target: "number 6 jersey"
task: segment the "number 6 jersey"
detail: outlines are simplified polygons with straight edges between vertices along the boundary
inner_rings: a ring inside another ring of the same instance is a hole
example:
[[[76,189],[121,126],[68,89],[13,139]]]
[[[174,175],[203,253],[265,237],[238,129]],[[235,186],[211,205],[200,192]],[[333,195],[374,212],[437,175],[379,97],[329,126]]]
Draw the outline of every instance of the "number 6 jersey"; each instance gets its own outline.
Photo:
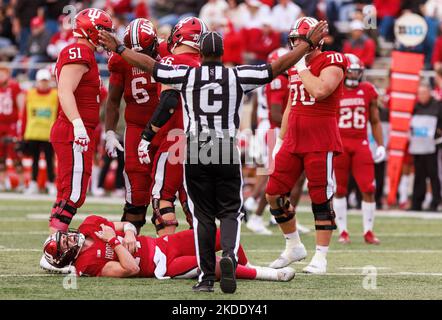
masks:
[[[288,126],[286,136],[284,139],[289,151],[295,153],[320,152],[330,151],[337,152],[342,152],[342,146],[337,121],[339,102],[342,95],[344,77],[332,94],[321,100],[317,100],[308,93],[295,67],[289,68],[290,93],[292,102],[288,122]],[[343,69],[345,75],[347,67],[347,61],[344,55],[340,53],[330,51],[326,51],[319,54],[311,59],[307,64],[310,71],[314,76],[318,77],[325,68],[332,66],[336,66]]]

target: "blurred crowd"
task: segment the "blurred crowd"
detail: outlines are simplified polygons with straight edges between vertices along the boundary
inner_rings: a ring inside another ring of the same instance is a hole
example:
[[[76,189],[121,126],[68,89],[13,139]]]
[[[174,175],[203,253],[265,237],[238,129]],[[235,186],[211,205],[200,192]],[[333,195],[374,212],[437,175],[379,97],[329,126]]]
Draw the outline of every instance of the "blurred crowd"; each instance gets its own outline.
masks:
[[[442,93],[442,0],[436,0],[229,0],[98,0],[82,1],[60,0],[0,0],[0,61],[8,63],[8,81],[16,81],[25,98],[20,104],[22,111],[18,117],[18,141],[49,141],[45,138],[33,139],[26,138],[26,112],[30,110],[28,105],[42,93],[56,92],[53,78],[47,79],[51,71],[50,65],[55,62],[60,51],[74,40],[71,28],[71,19],[75,13],[86,7],[92,6],[106,10],[114,17],[115,30],[118,37],[122,38],[126,25],[135,18],[147,17],[157,26],[159,37],[166,41],[173,26],[181,19],[188,16],[198,16],[211,28],[224,36],[224,64],[231,65],[247,63],[258,64],[266,62],[268,54],[277,48],[286,46],[288,33],[295,19],[305,15],[329,21],[330,33],[324,44],[324,49],[356,54],[362,60],[367,69],[376,68],[376,61],[394,48],[425,54],[425,69],[435,70],[435,78],[421,86],[422,91],[428,90],[430,100],[422,98],[426,94],[418,95],[418,103],[423,109],[430,104],[433,113],[441,108],[439,101]],[[399,202],[403,208],[411,207],[416,210],[427,207],[436,209],[440,201],[440,180],[442,163],[437,164],[435,172],[419,172],[419,181],[414,183],[414,188],[419,188],[419,192],[412,191],[410,172],[429,165],[418,157],[410,158],[405,168],[399,191]],[[50,144],[18,143],[16,149],[33,159],[34,165],[28,179],[26,193],[34,193],[45,188],[50,192],[55,192],[52,184],[54,180],[53,156]],[[91,192],[102,196],[108,188],[123,194],[124,182],[122,175],[124,157],[120,155],[118,162],[113,163],[103,152],[99,151],[92,176]],[[405,49],[396,42],[394,31],[394,23],[397,18],[406,13],[414,13],[423,17],[428,25],[428,32],[422,45]],[[384,189],[385,163],[376,168],[378,189],[377,202],[381,208]],[[381,102],[381,115],[388,135],[388,88],[379,88],[383,98]],[[44,153],[47,163],[45,171],[47,185],[38,184],[40,152]],[[98,62],[102,64],[101,75],[106,85],[108,52],[96,53]],[[433,139],[438,139],[442,129],[438,110]],[[434,155],[431,161],[442,162],[441,153],[437,158],[438,148],[424,151]],[[0,189],[11,188],[5,181],[4,173],[0,172]],[[49,119],[57,112],[51,108]],[[353,204],[358,205],[356,191]],[[427,185],[425,181],[426,177],[430,178],[431,183]],[[410,143],[410,155],[415,152]],[[412,192],[413,198],[409,204],[408,199]],[[0,96],[4,93],[0,87]],[[4,141],[0,141],[0,145],[5,145]],[[7,71],[2,68],[0,73]],[[124,128],[124,122],[119,127]]]

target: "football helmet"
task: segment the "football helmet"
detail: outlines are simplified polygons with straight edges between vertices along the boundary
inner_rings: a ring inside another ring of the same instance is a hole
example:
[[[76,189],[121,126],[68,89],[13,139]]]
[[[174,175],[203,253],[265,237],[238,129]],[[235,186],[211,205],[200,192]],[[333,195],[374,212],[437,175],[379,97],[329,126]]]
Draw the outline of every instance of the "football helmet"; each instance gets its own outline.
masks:
[[[181,44],[187,45],[195,49],[200,50],[200,41],[201,37],[204,33],[208,31],[208,27],[206,25],[201,19],[194,17],[189,17],[181,19],[174,27],[168,39],[168,50],[173,53],[174,48]]]
[[[288,42],[291,50],[294,46],[294,41],[299,38],[302,39],[306,40],[307,38],[308,33],[319,23],[318,20],[312,17],[302,17],[298,19],[297,19],[290,30],[288,37]],[[321,47],[323,43],[322,39],[317,48]]]
[[[46,240],[44,244],[44,255],[49,264],[53,266],[58,268],[62,268],[73,263],[78,256],[84,244],[85,240],[85,236],[77,231],[75,230],[70,230],[66,232],[59,231],[49,236]]]
[[[289,52],[289,50],[285,48],[281,47],[281,48],[276,49],[273,51],[268,55],[267,60],[268,63],[272,63],[277,60],[284,55]]]
[[[363,72],[365,68],[363,63],[356,55],[352,54],[345,54],[346,57],[348,62],[346,75],[345,80],[345,85],[348,87],[357,87],[362,80]]]
[[[79,38],[85,38],[94,46],[97,51],[102,52],[104,48],[99,44],[99,30],[105,30],[109,32],[114,32],[113,24],[111,16],[109,14],[102,10],[94,8],[89,8],[81,11],[75,16],[73,23],[73,36]]]
[[[136,51],[144,53],[152,57],[156,58],[158,46],[158,41],[156,28],[154,26],[151,21],[143,18],[138,18],[134,20],[126,27],[124,35],[124,43],[126,47],[131,48]]]

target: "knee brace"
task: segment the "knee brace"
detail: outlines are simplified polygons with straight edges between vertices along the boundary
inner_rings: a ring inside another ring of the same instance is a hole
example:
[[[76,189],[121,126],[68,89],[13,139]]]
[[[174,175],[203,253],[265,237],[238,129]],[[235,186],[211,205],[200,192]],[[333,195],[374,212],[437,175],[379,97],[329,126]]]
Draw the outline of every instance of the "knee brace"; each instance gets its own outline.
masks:
[[[186,217],[186,220],[189,225],[189,229],[193,229],[193,219],[192,214],[188,206],[188,202],[186,201],[185,200],[182,204],[182,207]]]
[[[61,231],[66,231],[73,217],[77,213],[77,208],[74,207],[68,204],[66,200],[60,200],[59,202],[54,204],[49,221],[50,226]]]
[[[146,219],[147,205],[137,206],[135,206],[127,202],[126,202],[124,207],[123,210],[123,215],[121,219],[122,223],[126,221],[132,223],[137,229],[138,231],[146,223]]]
[[[173,225],[178,226],[178,222],[176,218],[172,220],[164,220],[162,216],[169,213],[175,213],[175,211],[174,207],[167,207],[160,209],[160,199],[153,199],[152,202],[153,215],[151,220],[152,222],[155,226],[157,232],[163,229],[167,226],[171,226]],[[158,224],[156,224],[156,220],[158,220]]]
[[[337,228],[335,222],[335,213],[332,206],[332,199],[329,200],[321,204],[316,204],[312,203],[312,209],[315,221],[330,221],[332,225],[321,225],[315,224],[315,229],[318,230],[334,230]]]
[[[294,218],[295,214],[295,211],[290,209],[290,203],[287,197],[288,196],[280,196],[277,200],[277,202],[278,208],[274,209],[270,208],[270,213],[274,216],[277,223],[279,224],[290,221],[290,220]]]

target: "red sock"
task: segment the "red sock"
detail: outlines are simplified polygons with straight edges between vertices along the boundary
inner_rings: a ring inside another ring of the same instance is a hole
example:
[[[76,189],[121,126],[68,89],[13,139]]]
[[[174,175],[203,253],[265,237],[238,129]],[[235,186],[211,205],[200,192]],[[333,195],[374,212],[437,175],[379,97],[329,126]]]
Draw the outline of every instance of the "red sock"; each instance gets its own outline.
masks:
[[[243,249],[242,245],[239,245],[237,256],[238,256],[238,265],[243,265],[243,266],[247,264],[248,262],[247,256],[246,255]]]
[[[251,280],[255,279],[257,274],[256,269],[243,266],[243,265],[238,264],[237,266],[236,273],[236,278],[239,279],[247,279]]]

